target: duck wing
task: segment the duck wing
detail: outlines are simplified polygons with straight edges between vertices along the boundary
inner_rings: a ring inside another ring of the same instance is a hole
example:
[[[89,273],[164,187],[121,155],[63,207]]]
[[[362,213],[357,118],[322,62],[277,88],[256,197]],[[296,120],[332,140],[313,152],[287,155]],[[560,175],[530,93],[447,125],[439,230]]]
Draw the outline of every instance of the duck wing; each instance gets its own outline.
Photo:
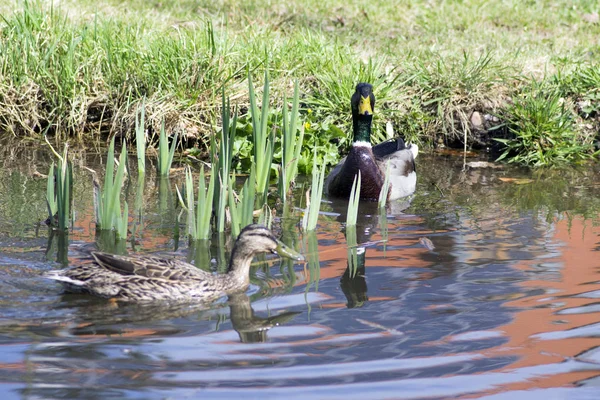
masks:
[[[398,151],[406,149],[405,143],[403,139],[398,137],[380,143],[372,147],[373,154],[376,159],[380,160],[385,158],[389,156]]]
[[[124,256],[106,253],[97,252],[93,252],[92,255],[99,266],[121,275],[138,276],[150,278],[160,278],[175,281],[185,281],[191,279],[200,279],[211,275],[210,273],[203,271],[191,264],[174,259],[154,256]]]

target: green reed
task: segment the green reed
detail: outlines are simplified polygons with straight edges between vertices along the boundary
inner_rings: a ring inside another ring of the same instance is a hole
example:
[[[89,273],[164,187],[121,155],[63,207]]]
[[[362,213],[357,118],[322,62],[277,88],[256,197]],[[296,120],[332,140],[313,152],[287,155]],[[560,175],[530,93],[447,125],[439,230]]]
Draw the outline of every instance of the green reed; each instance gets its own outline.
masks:
[[[114,136],[109,145],[106,167],[104,185],[100,191],[95,191],[96,200],[95,204],[96,208],[96,217],[97,225],[99,230],[110,230],[115,229],[119,237],[123,239],[126,237],[127,229],[128,211],[128,207],[125,201],[124,212],[121,214],[121,205],[120,201],[121,191],[125,177],[127,150],[124,142],[119,159],[116,173],[114,169],[115,163],[114,152],[115,140]]]
[[[72,218],[72,195],[73,181],[72,164],[68,159],[67,145],[66,145],[62,156],[55,151],[46,138],[46,141],[57,158],[57,165],[53,162],[50,167],[48,175],[46,199],[47,203],[50,225],[57,228],[62,232],[68,232],[69,223]]]
[[[188,214],[187,222],[188,234],[191,240],[205,240],[210,238],[211,232],[211,221],[214,191],[214,187],[216,178],[213,170],[211,170],[208,187],[206,187],[205,179],[204,166],[202,166],[198,180],[197,205],[194,194],[194,183],[191,168],[187,167],[185,171],[186,176],[185,183],[185,198],[177,187],[177,193],[181,204]]]
[[[139,176],[145,174],[146,143],[145,126],[145,106],[144,101],[135,116],[135,125],[136,147],[137,151],[138,171]]]
[[[346,226],[355,226],[357,221],[358,212],[360,196],[361,184],[361,173],[360,170],[356,176],[355,176],[352,187],[348,205],[346,222]]]
[[[301,125],[300,134],[296,135],[298,118],[299,96],[298,80],[295,83],[291,114],[288,117],[287,103],[284,101],[283,109],[282,134],[282,155],[281,164],[279,168],[279,193],[285,203],[292,184],[295,180],[298,172],[298,163],[302,148],[304,136],[304,125]]]
[[[216,217],[216,232],[224,232],[225,228],[226,214],[226,208],[228,201],[228,189],[227,180],[230,175],[231,170],[233,147],[237,123],[237,110],[234,110],[233,119],[231,115],[230,102],[229,98],[226,99],[224,89],[222,95],[222,104],[221,119],[222,125],[220,141],[218,147],[218,153],[216,152],[217,148],[215,135],[211,135],[211,159],[212,169],[217,168],[218,174],[218,178],[215,183],[214,205]]]
[[[390,161],[388,160],[386,164],[386,169],[384,181],[382,188],[379,195],[378,204],[378,208],[385,208],[387,201],[389,192],[389,188],[390,166]]]
[[[253,127],[253,150],[254,162],[256,169],[256,188],[257,194],[265,201],[269,186],[269,181],[274,150],[274,129],[268,134],[269,98],[269,79],[268,70],[265,71],[261,112],[258,110],[255,93],[250,72],[248,72],[249,93],[250,103],[250,111]]]
[[[230,189],[228,195],[228,200],[231,222],[231,229],[232,237],[237,237],[243,227],[253,223],[254,212],[254,208],[256,193],[254,182],[255,182],[255,170],[253,165],[250,174],[237,197],[239,201],[235,201],[233,188],[235,185],[235,176],[233,173],[230,180]]]
[[[159,175],[163,177],[169,176],[175,150],[177,143],[178,136],[176,133],[174,136],[170,146],[169,145],[167,137],[165,130],[165,124],[163,120],[159,137],[159,147],[158,151],[159,155],[157,167]]]
[[[310,198],[307,202],[306,210],[302,220],[302,226],[304,230],[311,231],[316,229],[323,189],[324,180],[325,166],[319,167],[317,163],[316,149],[315,151],[313,160],[312,179],[312,185],[310,191]]]

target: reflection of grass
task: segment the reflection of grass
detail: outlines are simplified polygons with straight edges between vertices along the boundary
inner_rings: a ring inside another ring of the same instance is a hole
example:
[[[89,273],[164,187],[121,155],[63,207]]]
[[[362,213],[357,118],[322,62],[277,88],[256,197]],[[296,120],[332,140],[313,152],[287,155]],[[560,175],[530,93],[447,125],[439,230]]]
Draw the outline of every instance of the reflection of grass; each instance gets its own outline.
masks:
[[[312,231],[307,231],[305,237],[305,249],[307,249],[306,258],[307,256],[308,276],[308,281],[305,290],[306,294],[313,285],[317,292],[320,278],[320,268],[318,248],[318,241],[317,237],[316,232]]]
[[[348,264],[349,276],[351,279],[355,277],[358,269],[357,246],[357,238],[356,225],[347,225],[346,228],[345,233],[347,244],[347,250]]]

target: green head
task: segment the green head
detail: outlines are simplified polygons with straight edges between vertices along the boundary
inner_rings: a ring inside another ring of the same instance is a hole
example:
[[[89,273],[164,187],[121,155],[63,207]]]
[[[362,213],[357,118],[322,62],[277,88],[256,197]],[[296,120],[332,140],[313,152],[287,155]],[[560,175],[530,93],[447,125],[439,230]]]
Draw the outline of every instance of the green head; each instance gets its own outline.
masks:
[[[372,124],[373,112],[375,105],[375,98],[373,94],[373,88],[371,84],[367,83],[360,83],[355,87],[355,92],[351,98],[351,102],[353,122],[353,142],[365,142],[370,144],[371,124]]]

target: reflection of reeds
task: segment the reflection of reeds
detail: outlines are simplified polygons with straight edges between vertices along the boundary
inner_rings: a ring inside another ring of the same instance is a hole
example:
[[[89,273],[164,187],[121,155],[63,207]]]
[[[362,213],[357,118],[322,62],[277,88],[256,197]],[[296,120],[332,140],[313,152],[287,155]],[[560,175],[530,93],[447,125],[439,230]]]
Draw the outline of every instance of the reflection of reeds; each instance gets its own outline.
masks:
[[[262,106],[260,114],[257,106],[255,93],[250,73],[248,73],[250,107],[250,111],[253,127],[253,148],[254,162],[256,169],[256,192],[259,197],[259,201],[266,201],[266,196],[269,186],[269,181],[274,150],[274,129],[269,135],[268,130],[269,102],[269,82],[268,73],[265,69],[265,80],[263,88]]]
[[[310,196],[307,196],[307,207],[302,222],[303,230],[312,231],[316,228],[322,195],[324,181],[325,165],[319,168],[317,164],[316,150],[315,149],[312,174],[312,185],[310,191]]]
[[[47,185],[47,192],[46,196],[50,225],[56,227],[62,232],[68,232],[69,224],[71,217],[72,190],[73,184],[72,164],[68,159],[67,147],[66,145],[62,156],[57,153],[48,142],[48,144],[57,158],[57,164],[52,163],[49,170]]]
[[[170,170],[174,155],[175,148],[177,144],[178,135],[176,133],[171,143],[171,146],[169,146],[165,130],[165,124],[163,120],[159,137],[159,149],[158,151],[159,155],[157,167],[159,175],[162,177],[166,177],[169,176]]]
[[[320,268],[318,248],[318,240],[315,231],[308,231],[305,237],[306,239],[307,256],[308,274],[309,278],[304,292],[308,292],[314,284],[315,291],[318,291],[318,286],[320,278]]]
[[[292,183],[296,178],[298,170],[298,163],[302,147],[304,135],[304,125],[301,126],[299,135],[296,135],[297,127],[299,100],[298,80],[295,83],[291,114],[288,118],[287,104],[284,100],[283,108],[282,135],[282,154],[281,165],[279,169],[279,193],[285,203]]]
[[[355,224],[351,225],[347,225],[346,228],[345,233],[347,244],[347,248],[348,266],[349,276],[351,279],[355,277],[358,269],[357,246],[357,236],[356,225]]]
[[[348,205],[346,222],[346,226],[353,226],[355,227],[357,220],[359,203],[361,186],[361,173],[359,169],[359,173],[355,176],[352,187]]]

